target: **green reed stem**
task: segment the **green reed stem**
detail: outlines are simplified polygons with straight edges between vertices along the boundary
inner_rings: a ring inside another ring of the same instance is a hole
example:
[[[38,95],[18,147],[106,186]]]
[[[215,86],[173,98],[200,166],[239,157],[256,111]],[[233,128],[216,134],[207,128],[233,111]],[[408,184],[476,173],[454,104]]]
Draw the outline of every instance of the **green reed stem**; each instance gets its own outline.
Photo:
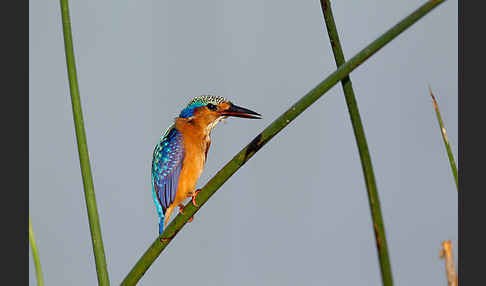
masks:
[[[38,251],[34,235],[31,223],[30,212],[29,214],[29,240],[31,245],[32,253],[33,258],[36,272],[36,276],[37,280],[39,286],[43,286],[44,284],[40,260]]]
[[[110,285],[109,280],[106,261],[103,244],[100,225],[95,196],[93,181],[90,164],[83,118],[82,112],[77,78],[71,26],[69,8],[67,0],[60,0],[66,58],[69,82],[74,122],[78,148],[82,178],[89,222],[98,280],[99,285]]]
[[[389,286],[393,285],[392,273],[391,268],[383,220],[377,188],[369,150],[356,99],[350,78],[348,75],[341,81],[344,93],[358,148],[366,186],[373,225],[373,227],[378,254],[383,285]],[[336,64],[339,67],[345,63],[345,59],[339,38],[332,12],[331,5],[329,0],[320,0],[323,13],[328,33]]]
[[[444,144],[445,145],[449,160],[452,172],[455,182],[457,191],[459,191],[458,182],[458,173],[456,165],[451,148],[449,142],[444,124],[443,123],[438,104],[435,97],[432,92],[432,91],[429,86],[429,88],[430,94],[432,98],[434,107],[439,125]]]
[[[221,170],[216,173],[201,190],[197,197],[198,208],[191,203],[186,204],[184,208],[184,212],[177,215],[166,228],[162,235],[157,238],[137,262],[122,282],[121,285],[135,285],[148,269],[155,260],[188,221],[220,187],[242,166],[259,150],[278,133],[306,109],[337,83],[345,78],[348,74],[359,66],[367,59],[417,21],[445,0],[434,0],[428,2],[416,10],[362,50],[325,79],[293,105],[275,120],[258,135],[245,147],[230,160]],[[190,261],[191,257],[186,257],[185,261]]]

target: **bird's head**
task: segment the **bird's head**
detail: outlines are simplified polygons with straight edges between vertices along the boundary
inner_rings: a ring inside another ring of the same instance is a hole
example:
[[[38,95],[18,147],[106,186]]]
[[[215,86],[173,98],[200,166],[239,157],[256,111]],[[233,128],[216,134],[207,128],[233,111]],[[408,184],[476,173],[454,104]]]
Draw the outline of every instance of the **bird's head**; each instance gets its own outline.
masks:
[[[261,115],[251,110],[235,105],[223,97],[207,95],[204,95],[193,98],[189,103],[181,112],[179,116],[181,118],[185,118],[209,128],[209,132],[220,120],[230,116],[252,119],[261,119]]]

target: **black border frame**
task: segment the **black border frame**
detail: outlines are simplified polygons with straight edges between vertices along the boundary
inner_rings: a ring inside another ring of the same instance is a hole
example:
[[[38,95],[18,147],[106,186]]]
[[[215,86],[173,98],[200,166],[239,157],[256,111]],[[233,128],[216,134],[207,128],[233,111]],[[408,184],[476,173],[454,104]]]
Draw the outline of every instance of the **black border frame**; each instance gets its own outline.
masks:
[[[3,187],[0,212],[2,223],[1,227],[3,250],[7,252],[7,256],[2,257],[3,267],[2,284],[11,285],[28,285],[29,248],[28,235],[28,180],[29,176],[28,159],[29,150],[28,141],[28,79],[29,75],[28,64],[29,53],[28,46],[29,37],[28,30],[28,17],[29,13],[28,6],[29,1],[8,1],[3,5],[1,21],[4,38],[1,45],[3,58],[2,67],[3,72],[2,81],[3,98],[1,120],[3,126],[1,135],[3,146],[2,153],[7,156],[7,160],[2,160],[3,167],[2,178],[7,179],[7,185]]]

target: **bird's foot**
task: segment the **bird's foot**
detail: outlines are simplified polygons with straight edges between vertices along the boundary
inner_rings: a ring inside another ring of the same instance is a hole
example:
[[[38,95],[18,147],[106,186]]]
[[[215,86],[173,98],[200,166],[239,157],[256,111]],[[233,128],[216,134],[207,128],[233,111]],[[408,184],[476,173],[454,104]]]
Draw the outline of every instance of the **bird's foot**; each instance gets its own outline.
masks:
[[[184,206],[182,203],[178,205],[179,209],[179,213],[184,214],[183,212],[184,208]],[[193,221],[193,217],[192,216],[189,220],[189,222],[192,222]]]
[[[187,197],[191,197],[192,199],[192,203],[195,207],[199,207],[198,206],[196,202],[196,198],[197,194],[202,190],[200,189],[195,190],[197,191],[188,194]]]
[[[169,242],[171,239],[172,238],[160,238],[160,242],[165,243]]]
[[[182,203],[178,205],[179,209],[179,213],[184,214],[183,212],[184,208],[184,206]]]

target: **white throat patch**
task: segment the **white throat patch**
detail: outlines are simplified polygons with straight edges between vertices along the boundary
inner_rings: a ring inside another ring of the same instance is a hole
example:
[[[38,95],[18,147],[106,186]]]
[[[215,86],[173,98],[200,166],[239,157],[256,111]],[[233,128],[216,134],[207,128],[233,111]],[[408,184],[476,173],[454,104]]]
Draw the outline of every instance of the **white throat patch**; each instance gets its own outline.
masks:
[[[206,133],[209,134],[210,134],[211,130],[221,121],[227,117],[225,116],[221,116],[219,117],[215,120],[209,124],[208,125],[206,128]]]

